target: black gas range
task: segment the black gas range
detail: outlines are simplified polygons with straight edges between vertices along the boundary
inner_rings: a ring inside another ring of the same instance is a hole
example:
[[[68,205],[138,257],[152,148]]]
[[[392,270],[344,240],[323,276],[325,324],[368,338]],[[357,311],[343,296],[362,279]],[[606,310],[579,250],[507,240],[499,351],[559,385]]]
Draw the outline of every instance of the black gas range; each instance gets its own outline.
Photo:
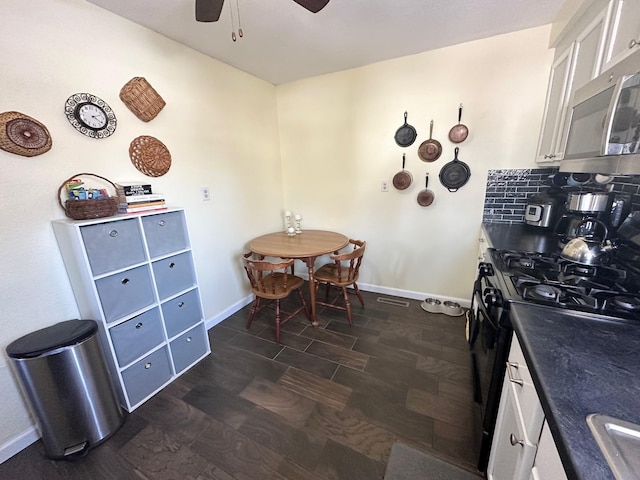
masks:
[[[610,264],[600,266],[584,265],[563,259],[559,253],[541,253],[488,249],[485,261],[479,264],[469,315],[469,341],[471,352],[476,422],[475,427],[479,453],[478,470],[485,472],[488,461],[513,331],[510,319],[510,307],[515,303],[531,303],[602,315],[622,321],[640,322],[640,253],[623,254],[623,248]]]
[[[564,259],[557,253],[548,254],[489,249],[492,267],[502,277],[501,288],[504,301],[518,301],[606,315],[640,322],[640,271],[625,259],[620,259],[608,265],[583,265]]]

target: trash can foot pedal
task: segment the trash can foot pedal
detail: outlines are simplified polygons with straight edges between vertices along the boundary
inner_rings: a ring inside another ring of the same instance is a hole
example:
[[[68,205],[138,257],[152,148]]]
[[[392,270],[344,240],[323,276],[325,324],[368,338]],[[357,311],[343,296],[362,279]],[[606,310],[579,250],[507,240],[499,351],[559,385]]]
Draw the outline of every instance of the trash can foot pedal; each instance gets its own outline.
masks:
[[[64,458],[68,460],[74,460],[86,456],[89,450],[89,441],[84,442],[70,447],[65,448],[64,453]]]

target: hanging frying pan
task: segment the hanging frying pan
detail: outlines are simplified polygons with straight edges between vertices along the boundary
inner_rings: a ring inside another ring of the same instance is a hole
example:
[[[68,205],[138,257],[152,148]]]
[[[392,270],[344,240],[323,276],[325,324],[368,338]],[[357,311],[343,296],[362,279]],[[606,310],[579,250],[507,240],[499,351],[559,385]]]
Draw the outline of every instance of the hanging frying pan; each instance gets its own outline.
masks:
[[[432,138],[433,126],[433,120],[431,120],[430,125],[430,135],[429,139],[423,142],[420,146],[418,150],[418,154],[421,159],[426,162],[431,162],[437,160],[440,156],[442,152],[442,147],[439,141]]]
[[[392,182],[395,188],[399,190],[404,190],[408,188],[411,184],[413,179],[411,173],[405,170],[405,154],[403,154],[402,170],[394,175]]]
[[[458,159],[459,148],[456,146],[455,151],[454,159],[450,162],[444,165],[440,171],[439,176],[440,181],[450,192],[454,192],[466,184],[469,179],[471,174],[470,169],[467,164]]]
[[[404,112],[404,124],[400,127],[398,129],[395,134],[395,140],[398,145],[402,147],[407,147],[413,144],[416,139],[417,135],[415,128],[407,123],[407,112]]]
[[[431,205],[435,199],[435,195],[432,191],[428,189],[428,184],[429,176],[427,172],[425,183],[425,189],[419,192],[417,198],[417,203],[421,206],[425,207]]]
[[[461,123],[462,111],[463,105],[461,104],[459,105],[458,124],[451,128],[449,132],[449,138],[451,142],[456,143],[460,143],[464,141],[467,137],[469,132],[467,126]]]

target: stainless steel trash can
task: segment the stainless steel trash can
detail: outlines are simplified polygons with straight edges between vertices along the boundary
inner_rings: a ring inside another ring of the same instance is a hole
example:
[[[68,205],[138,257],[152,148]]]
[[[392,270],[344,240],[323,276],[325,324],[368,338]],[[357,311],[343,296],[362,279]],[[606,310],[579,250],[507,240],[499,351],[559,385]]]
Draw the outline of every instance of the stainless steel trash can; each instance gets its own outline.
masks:
[[[101,442],[117,431],[124,421],[124,416],[117,400],[105,362],[99,340],[97,323],[92,320],[68,320],[28,334],[14,341],[6,347],[7,353],[12,360],[19,378],[35,414],[47,457],[55,459],[74,459],[87,453],[89,449]]]

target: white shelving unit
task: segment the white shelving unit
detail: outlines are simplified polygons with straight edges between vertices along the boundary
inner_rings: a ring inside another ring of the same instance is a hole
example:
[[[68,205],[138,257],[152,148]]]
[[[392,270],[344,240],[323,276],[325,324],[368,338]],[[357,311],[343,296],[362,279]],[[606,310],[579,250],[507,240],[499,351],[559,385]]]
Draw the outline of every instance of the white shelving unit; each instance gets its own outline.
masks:
[[[210,349],[185,217],[184,209],[171,209],[132,215],[124,215],[84,221],[59,220],[52,223],[81,316],[99,322],[101,338],[122,407],[131,412],[196,363],[210,353]]]

